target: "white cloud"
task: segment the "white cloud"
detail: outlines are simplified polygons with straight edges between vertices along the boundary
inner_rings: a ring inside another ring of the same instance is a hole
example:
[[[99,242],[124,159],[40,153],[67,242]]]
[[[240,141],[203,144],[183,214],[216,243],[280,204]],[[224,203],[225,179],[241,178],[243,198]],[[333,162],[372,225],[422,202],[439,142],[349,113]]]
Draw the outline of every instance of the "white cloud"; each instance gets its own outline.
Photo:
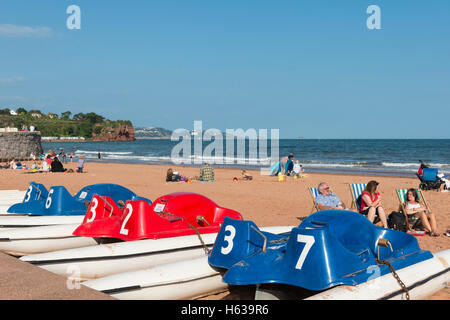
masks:
[[[21,82],[22,82],[26,79],[23,77],[11,77],[7,78],[0,78],[0,84],[11,84]]]
[[[9,37],[37,37],[42,38],[51,36],[53,32],[51,28],[47,27],[36,27],[24,26],[8,24],[0,24],[0,36]]]

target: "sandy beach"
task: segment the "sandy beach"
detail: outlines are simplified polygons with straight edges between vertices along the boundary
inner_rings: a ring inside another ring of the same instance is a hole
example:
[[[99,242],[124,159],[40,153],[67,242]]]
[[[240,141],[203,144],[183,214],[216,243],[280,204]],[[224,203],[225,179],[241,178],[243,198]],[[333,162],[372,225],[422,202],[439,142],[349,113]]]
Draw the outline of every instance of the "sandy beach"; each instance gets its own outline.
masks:
[[[31,180],[48,186],[63,185],[73,194],[86,185],[98,183],[115,183],[125,186],[141,196],[147,197],[153,200],[163,195],[175,192],[193,192],[205,195],[221,206],[239,211],[246,220],[253,220],[258,226],[297,225],[301,222],[297,218],[307,216],[311,213],[312,201],[307,187],[316,186],[321,182],[327,182],[333,190],[345,203],[349,207],[352,201],[348,183],[366,183],[373,179],[380,183],[378,188],[383,198],[383,206],[387,212],[397,210],[399,204],[394,190],[400,188],[418,188],[418,178],[330,174],[308,173],[307,178],[299,179],[288,178],[286,182],[278,182],[277,178],[260,175],[259,171],[246,171],[254,176],[252,181],[233,181],[234,177],[241,177],[241,170],[235,169],[215,168],[215,174],[217,181],[213,183],[169,183],[165,182],[166,171],[170,167],[182,175],[190,177],[199,175],[199,167],[152,165],[100,163],[86,163],[84,174],[72,173],[44,173],[26,174],[22,171],[1,170],[2,190],[16,189],[25,190]],[[428,191],[423,193],[437,219],[438,229],[442,236],[436,237],[425,236],[417,237],[421,248],[435,252],[450,248],[450,238],[442,235],[450,226],[450,193]],[[444,289],[428,299],[450,299],[450,289]],[[240,299],[227,292],[209,297],[206,299]],[[76,169],[76,162],[64,164],[66,168]]]

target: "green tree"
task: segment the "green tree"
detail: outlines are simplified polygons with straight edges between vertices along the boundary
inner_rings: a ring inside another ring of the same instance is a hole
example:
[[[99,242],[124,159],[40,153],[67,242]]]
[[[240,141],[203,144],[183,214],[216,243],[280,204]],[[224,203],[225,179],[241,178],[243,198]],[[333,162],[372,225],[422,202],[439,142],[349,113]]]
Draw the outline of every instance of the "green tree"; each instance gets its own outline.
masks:
[[[16,111],[17,114],[20,115],[25,115],[27,114],[27,110],[23,108],[18,108]]]
[[[66,111],[66,112],[61,113],[61,118],[67,120],[69,120],[72,113],[70,111]]]
[[[88,121],[92,124],[102,123],[105,119],[104,117],[93,112],[86,114],[86,117]]]
[[[83,113],[78,113],[74,115],[73,118],[73,119],[78,121],[81,120],[86,120],[86,115]]]

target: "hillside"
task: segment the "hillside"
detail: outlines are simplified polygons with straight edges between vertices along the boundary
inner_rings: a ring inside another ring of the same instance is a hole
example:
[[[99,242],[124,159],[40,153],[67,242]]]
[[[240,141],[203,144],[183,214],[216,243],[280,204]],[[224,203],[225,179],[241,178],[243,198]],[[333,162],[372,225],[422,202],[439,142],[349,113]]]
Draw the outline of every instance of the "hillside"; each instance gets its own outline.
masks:
[[[82,113],[78,113],[72,116],[70,110],[59,115],[52,113],[45,114],[37,110],[32,110],[28,111],[19,107],[13,115],[9,109],[4,109],[0,110],[0,127],[15,127],[20,130],[25,126],[29,128],[34,125],[36,131],[40,131],[42,136],[61,137],[81,137],[95,141],[134,141],[134,128],[130,120],[119,120],[113,121],[106,119],[102,116],[92,112],[86,114]]]

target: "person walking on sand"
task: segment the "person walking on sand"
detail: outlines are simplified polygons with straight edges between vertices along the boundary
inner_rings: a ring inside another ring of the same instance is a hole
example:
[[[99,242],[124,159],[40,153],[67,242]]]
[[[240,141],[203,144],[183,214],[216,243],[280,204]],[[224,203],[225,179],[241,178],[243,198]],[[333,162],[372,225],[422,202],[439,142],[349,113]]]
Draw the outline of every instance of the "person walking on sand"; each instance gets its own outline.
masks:
[[[71,152],[70,155],[70,162],[74,161],[73,160],[73,152]]]

